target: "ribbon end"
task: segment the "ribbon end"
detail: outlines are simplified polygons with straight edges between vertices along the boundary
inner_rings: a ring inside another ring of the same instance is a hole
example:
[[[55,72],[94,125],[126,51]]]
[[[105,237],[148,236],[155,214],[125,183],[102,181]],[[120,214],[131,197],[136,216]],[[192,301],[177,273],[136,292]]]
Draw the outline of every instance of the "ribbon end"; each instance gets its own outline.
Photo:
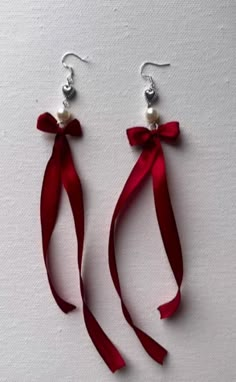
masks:
[[[60,307],[65,314],[67,314],[73,311],[77,308],[75,305],[67,303],[67,304],[62,307],[61,305]]]
[[[116,365],[111,366],[110,369],[112,373],[116,373],[115,372],[120,370],[126,366],[126,365],[125,361],[121,358],[118,360],[117,361]]]
[[[60,297],[56,291],[50,278],[49,273],[48,274],[48,278],[50,287],[54,298],[59,308],[66,314],[67,314],[72,311],[76,309],[76,306],[66,301]]]
[[[178,309],[180,305],[181,299],[181,294],[179,289],[175,297],[170,301],[158,307],[158,309],[160,313],[160,318],[163,319],[169,318],[173,316]]]
[[[72,304],[67,302],[60,298],[60,296],[56,295],[54,291],[55,290],[51,290],[53,291],[53,295],[57,303],[57,304],[62,311],[66,314],[70,313],[71,312],[77,308],[76,306]]]
[[[167,350],[164,355],[163,356],[163,357],[160,361],[159,363],[163,366],[165,359],[168,354]]]

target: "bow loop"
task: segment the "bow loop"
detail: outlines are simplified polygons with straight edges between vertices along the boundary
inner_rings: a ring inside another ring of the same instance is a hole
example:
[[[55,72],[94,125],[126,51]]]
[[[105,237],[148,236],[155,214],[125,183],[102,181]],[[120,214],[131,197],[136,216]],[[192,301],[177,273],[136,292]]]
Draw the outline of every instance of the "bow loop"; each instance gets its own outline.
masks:
[[[45,114],[41,114],[38,118],[37,125],[37,129],[41,131],[54,134],[65,135],[67,134],[73,136],[78,136],[78,137],[82,135],[82,131],[81,129],[80,122],[76,119],[73,120],[68,123],[65,127],[61,128],[58,123],[56,119],[49,113],[43,113]]]
[[[80,123],[77,119],[74,119],[67,124],[64,129],[64,133],[69,135],[78,137],[82,136],[82,131]]]
[[[57,134],[58,130],[58,124],[55,118],[49,113],[44,113],[39,116],[37,122],[37,129],[43,132],[51,133],[53,134]]]
[[[151,132],[148,128],[142,127],[134,127],[126,130],[127,135],[129,142],[131,146],[137,146],[146,144],[151,138]]]
[[[175,121],[171,122],[170,122],[160,125],[157,129],[151,130],[147,128],[143,127],[135,127],[127,129],[127,134],[129,142],[131,146],[143,146],[147,144],[147,143],[154,142],[157,137],[162,138],[166,140],[173,140],[177,138],[180,132],[179,127],[179,123]]]
[[[159,136],[164,139],[167,140],[173,140],[177,139],[180,133],[179,124],[179,122],[175,121],[171,121],[173,122],[170,122],[160,125],[156,131],[158,135]]]

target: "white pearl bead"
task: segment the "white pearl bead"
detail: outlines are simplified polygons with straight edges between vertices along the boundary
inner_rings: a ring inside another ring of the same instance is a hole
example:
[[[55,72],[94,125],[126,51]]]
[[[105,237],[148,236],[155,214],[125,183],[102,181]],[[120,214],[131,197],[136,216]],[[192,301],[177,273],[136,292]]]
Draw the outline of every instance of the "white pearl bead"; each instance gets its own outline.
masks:
[[[58,109],[57,114],[58,120],[61,122],[67,122],[70,118],[70,114],[68,110],[66,108],[62,107]]]
[[[159,120],[159,116],[160,117],[158,112],[154,109],[152,107],[148,107],[148,109],[146,111],[146,116],[147,120],[150,124],[155,123]]]

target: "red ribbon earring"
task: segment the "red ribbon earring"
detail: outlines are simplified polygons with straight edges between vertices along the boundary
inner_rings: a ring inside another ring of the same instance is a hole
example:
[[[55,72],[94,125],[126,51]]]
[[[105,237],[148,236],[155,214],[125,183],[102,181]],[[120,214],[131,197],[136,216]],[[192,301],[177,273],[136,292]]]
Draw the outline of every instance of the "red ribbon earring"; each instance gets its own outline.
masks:
[[[150,125],[150,129],[145,127],[134,127],[127,130],[128,139],[131,146],[142,146],[142,152],[131,172],[117,201],[115,209],[113,213],[110,229],[109,242],[109,261],[110,271],[113,282],[121,301],[122,310],[127,321],[134,330],[146,352],[158,363],[162,364],[167,352],[164,348],[136,326],[123,300],[117,268],[115,252],[115,230],[118,224],[120,215],[124,210],[128,208],[130,202],[135,193],[139,190],[147,176],[151,174],[153,183],[154,198],[156,213],[163,242],[171,267],[177,283],[178,289],[177,293],[172,300],[162,305],[158,308],[162,318],[167,318],[173,315],[180,305],[181,297],[180,289],[183,276],[183,267],[181,247],[176,224],[172,208],[168,189],[164,156],[161,144],[161,140],[168,143],[174,142],[179,137],[179,123],[174,121],[160,125],[157,124],[159,117],[157,113],[152,107],[157,97],[154,82],[151,76],[142,74],[144,67],[149,64],[159,66],[166,66],[170,64],[158,64],[149,62],[145,62],[141,68],[141,73],[144,78],[150,80],[150,87],[145,92],[146,99],[148,104],[147,115],[147,119]]]
[[[61,190],[63,186],[68,196],[74,220],[75,230],[78,246],[78,266],[84,318],[87,329],[92,341],[100,354],[112,372],[114,372],[125,366],[125,362],[116,348],[104,332],[88,307],[85,296],[82,274],[82,264],[84,233],[84,212],[82,188],[80,180],[75,168],[72,155],[68,141],[66,136],[79,137],[82,135],[81,127],[79,121],[75,119],[70,120],[70,115],[68,111],[69,102],[75,95],[75,90],[73,86],[73,69],[64,62],[65,58],[69,55],[73,55],[83,61],[87,61],[73,53],[66,53],[63,57],[62,62],[65,67],[70,70],[70,74],[67,78],[67,85],[63,85],[63,92],[65,96],[64,104],[64,108],[59,110],[57,114],[59,122],[49,113],[41,114],[38,119],[37,127],[40,131],[56,135],[52,154],[46,167],[42,186],[40,212],[41,218],[42,237],[43,255],[49,283],[52,293],[57,304],[64,313],[68,313],[77,307],[61,298],[54,286],[52,278],[52,271],[49,265],[49,247],[52,234],[56,223],[60,202]]]

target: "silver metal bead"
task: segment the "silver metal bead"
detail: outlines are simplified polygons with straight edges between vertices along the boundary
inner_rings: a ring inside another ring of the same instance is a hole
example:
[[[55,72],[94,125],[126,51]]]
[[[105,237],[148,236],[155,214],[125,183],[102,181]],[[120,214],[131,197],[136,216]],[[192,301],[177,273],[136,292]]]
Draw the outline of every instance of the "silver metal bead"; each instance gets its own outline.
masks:
[[[66,84],[67,85],[63,85],[62,90],[63,93],[66,99],[70,100],[74,98],[76,94],[76,90],[75,89],[72,85]]]
[[[157,100],[157,94],[154,88],[150,88],[146,89],[144,93],[145,95],[146,100],[149,106],[150,105],[153,103]]]

